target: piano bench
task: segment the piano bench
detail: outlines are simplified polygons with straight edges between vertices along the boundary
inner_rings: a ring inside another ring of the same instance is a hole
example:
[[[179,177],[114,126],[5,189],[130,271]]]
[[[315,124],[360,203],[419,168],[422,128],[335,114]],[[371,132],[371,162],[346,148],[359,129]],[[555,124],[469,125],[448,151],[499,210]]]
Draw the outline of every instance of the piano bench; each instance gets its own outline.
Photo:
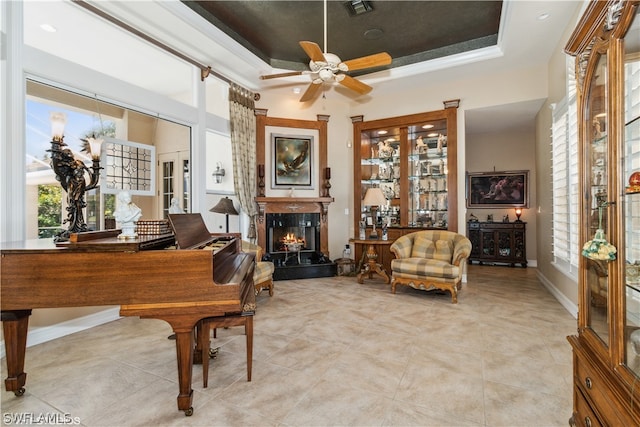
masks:
[[[254,280],[255,294],[257,295],[264,289],[269,289],[269,296],[273,296],[273,281],[272,277],[275,269],[273,262],[264,261],[260,261],[256,263],[253,279]]]
[[[252,364],[253,330],[253,312],[234,315],[204,318],[198,324],[198,331],[196,351],[200,351],[203,371],[203,389],[208,387],[209,354],[210,344],[210,330],[220,328],[234,326],[245,326],[247,359],[247,381],[251,382]]]

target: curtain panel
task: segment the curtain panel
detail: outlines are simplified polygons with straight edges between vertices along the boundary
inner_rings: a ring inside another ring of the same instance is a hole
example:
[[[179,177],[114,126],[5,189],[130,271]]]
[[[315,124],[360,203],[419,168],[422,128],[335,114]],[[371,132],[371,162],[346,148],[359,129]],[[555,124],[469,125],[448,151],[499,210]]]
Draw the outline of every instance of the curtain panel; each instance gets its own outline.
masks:
[[[256,232],[257,208],[255,200],[256,194],[256,127],[254,93],[233,83],[229,87],[230,122],[233,165],[234,185],[238,195],[241,208],[246,212],[250,219],[249,230],[247,238],[251,240],[256,240]]]

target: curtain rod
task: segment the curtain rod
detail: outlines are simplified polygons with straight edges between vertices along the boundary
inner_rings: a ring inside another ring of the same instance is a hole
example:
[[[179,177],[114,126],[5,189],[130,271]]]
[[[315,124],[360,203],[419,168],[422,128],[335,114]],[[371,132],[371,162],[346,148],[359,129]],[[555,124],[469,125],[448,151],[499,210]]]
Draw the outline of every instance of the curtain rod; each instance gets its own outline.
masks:
[[[206,66],[180,52],[142,32],[139,30],[99,9],[83,0],[70,0],[74,3],[127,31],[160,48],[173,55],[191,64],[200,69],[201,73],[201,82],[210,75],[214,76],[228,84],[237,84],[228,78],[212,70],[211,66]],[[256,101],[260,99],[260,93],[254,93],[254,98]]]

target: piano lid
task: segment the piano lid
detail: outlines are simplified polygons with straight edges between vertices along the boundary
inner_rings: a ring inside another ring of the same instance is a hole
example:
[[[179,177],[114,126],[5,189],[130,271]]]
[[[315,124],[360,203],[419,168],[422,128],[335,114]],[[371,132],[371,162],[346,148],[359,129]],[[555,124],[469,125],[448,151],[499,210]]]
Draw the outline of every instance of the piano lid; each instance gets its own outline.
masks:
[[[168,214],[169,221],[172,228],[179,248],[182,249],[192,249],[204,247],[214,239],[206,226],[200,213],[182,213],[180,214]]]

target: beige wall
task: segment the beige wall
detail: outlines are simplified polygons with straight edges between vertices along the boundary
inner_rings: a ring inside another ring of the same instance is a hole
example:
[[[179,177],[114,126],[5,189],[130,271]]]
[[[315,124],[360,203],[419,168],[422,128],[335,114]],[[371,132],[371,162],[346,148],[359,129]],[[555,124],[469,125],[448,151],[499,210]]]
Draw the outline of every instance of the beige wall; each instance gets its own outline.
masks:
[[[566,56],[564,52],[564,46],[583,11],[579,11],[575,16],[572,24],[568,25],[562,39],[564,42],[557,46],[550,60],[548,68],[549,92],[548,98],[538,114],[536,121],[536,146],[537,182],[538,192],[537,201],[538,205],[536,218],[538,230],[549,230],[545,232],[536,233],[537,242],[538,276],[550,289],[561,303],[576,316],[578,303],[577,286],[577,281],[563,273],[553,265],[552,242],[552,211],[551,154],[550,150],[552,118],[552,105],[562,100],[566,94],[565,86],[566,82]]]
[[[521,220],[527,223],[526,228],[526,234],[527,242],[526,247],[527,259],[532,266],[536,266],[537,254],[536,236],[537,232],[535,217],[537,202],[535,148],[535,133],[533,128],[530,133],[512,132],[473,134],[466,134],[466,172],[480,172],[529,170],[529,209],[523,209]],[[514,209],[486,209],[467,209],[466,220],[472,212],[479,220],[484,221],[488,214],[492,214],[494,221],[501,221],[504,215],[508,215],[511,221],[515,220]],[[459,190],[464,191],[464,183]]]

